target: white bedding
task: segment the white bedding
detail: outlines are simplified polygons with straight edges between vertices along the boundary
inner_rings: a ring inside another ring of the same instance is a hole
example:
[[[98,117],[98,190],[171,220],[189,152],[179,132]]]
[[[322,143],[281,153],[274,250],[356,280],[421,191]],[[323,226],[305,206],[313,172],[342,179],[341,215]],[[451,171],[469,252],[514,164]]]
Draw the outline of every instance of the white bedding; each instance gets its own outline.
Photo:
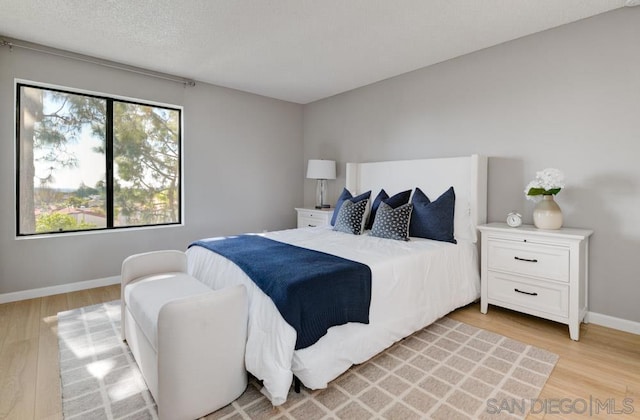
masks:
[[[429,324],[453,310],[477,299],[480,291],[476,244],[460,240],[457,245],[418,238],[405,242],[362,235],[357,236],[333,231],[329,228],[308,228],[265,233],[268,238],[336,255],[366,264],[372,269],[372,293],[369,324],[350,323],[330,328],[327,334],[312,346],[294,352],[296,332],[282,317],[273,303],[235,264],[217,254],[200,247],[192,247],[187,251],[190,274],[215,290],[234,284],[243,284],[247,287],[250,307],[247,344],[245,357],[247,370],[263,381],[263,392],[275,406],[286,402],[294,373],[308,388],[316,389],[324,387],[353,364],[362,363],[400,339]]]

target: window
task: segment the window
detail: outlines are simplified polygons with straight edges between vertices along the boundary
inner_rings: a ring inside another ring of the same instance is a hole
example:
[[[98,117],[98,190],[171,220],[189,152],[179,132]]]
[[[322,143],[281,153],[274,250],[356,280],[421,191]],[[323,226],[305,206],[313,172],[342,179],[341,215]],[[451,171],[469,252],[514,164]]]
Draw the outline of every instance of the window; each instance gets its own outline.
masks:
[[[17,88],[17,190],[17,232],[19,236],[50,233],[175,224],[181,223],[181,109],[18,83]]]

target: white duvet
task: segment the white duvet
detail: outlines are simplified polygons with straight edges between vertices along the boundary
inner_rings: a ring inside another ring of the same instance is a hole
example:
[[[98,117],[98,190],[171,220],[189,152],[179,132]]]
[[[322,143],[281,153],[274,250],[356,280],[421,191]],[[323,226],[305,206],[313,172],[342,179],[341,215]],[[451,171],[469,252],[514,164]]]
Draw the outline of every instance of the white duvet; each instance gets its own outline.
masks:
[[[264,233],[264,237],[336,255],[366,264],[372,269],[372,293],[369,324],[351,323],[330,328],[325,336],[312,346],[294,352],[296,332],[282,317],[273,303],[235,264],[215,253],[198,246],[188,248],[189,273],[213,289],[218,289],[236,284],[243,284],[247,287],[249,299],[248,339],[245,358],[247,370],[263,382],[263,392],[275,406],[286,402],[294,374],[309,388],[316,389],[323,388],[353,364],[362,363],[400,339],[422,328],[455,309],[478,299],[480,288],[476,244],[460,240],[458,245],[417,238],[405,242],[362,235],[357,236],[333,231],[329,228],[306,228]]]

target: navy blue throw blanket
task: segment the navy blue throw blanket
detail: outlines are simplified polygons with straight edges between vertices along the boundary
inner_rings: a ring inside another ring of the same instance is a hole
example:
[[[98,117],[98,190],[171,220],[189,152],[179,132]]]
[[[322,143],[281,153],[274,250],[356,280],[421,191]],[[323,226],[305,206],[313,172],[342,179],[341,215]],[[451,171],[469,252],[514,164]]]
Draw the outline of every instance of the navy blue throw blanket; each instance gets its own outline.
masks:
[[[308,347],[320,339],[330,327],[351,322],[358,322],[368,324],[371,295],[371,269],[366,265],[325,253],[295,246],[255,235],[242,235],[223,239],[203,240],[195,242],[189,246],[201,246],[225,257],[240,267],[273,301],[283,317],[297,332],[296,350]]]

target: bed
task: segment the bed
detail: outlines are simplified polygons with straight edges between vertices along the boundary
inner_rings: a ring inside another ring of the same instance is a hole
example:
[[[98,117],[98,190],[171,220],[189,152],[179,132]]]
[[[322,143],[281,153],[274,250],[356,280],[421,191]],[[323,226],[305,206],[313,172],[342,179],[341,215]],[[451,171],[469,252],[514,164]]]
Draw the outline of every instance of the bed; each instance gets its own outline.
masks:
[[[371,268],[371,299],[368,324],[352,322],[332,327],[313,345],[295,351],[296,332],[283,318],[273,302],[238,266],[216,253],[199,246],[190,247],[187,251],[190,274],[210,287],[216,289],[243,283],[248,291],[250,310],[245,360],[247,369],[263,383],[263,392],[275,406],[285,402],[295,375],[307,388],[321,389],[354,364],[362,363],[399,340],[426,326],[450,312],[477,299],[480,291],[476,226],[486,221],[487,158],[474,155],[463,157],[363,163],[348,163],[346,169],[346,188],[354,195],[371,190],[374,195],[382,188],[391,193],[419,187],[427,196],[435,198],[452,186],[455,191],[455,214],[453,222],[456,244],[413,237],[407,242],[364,235],[352,235],[333,231],[331,227],[305,228],[263,233],[266,238],[338,256],[367,265]]]

